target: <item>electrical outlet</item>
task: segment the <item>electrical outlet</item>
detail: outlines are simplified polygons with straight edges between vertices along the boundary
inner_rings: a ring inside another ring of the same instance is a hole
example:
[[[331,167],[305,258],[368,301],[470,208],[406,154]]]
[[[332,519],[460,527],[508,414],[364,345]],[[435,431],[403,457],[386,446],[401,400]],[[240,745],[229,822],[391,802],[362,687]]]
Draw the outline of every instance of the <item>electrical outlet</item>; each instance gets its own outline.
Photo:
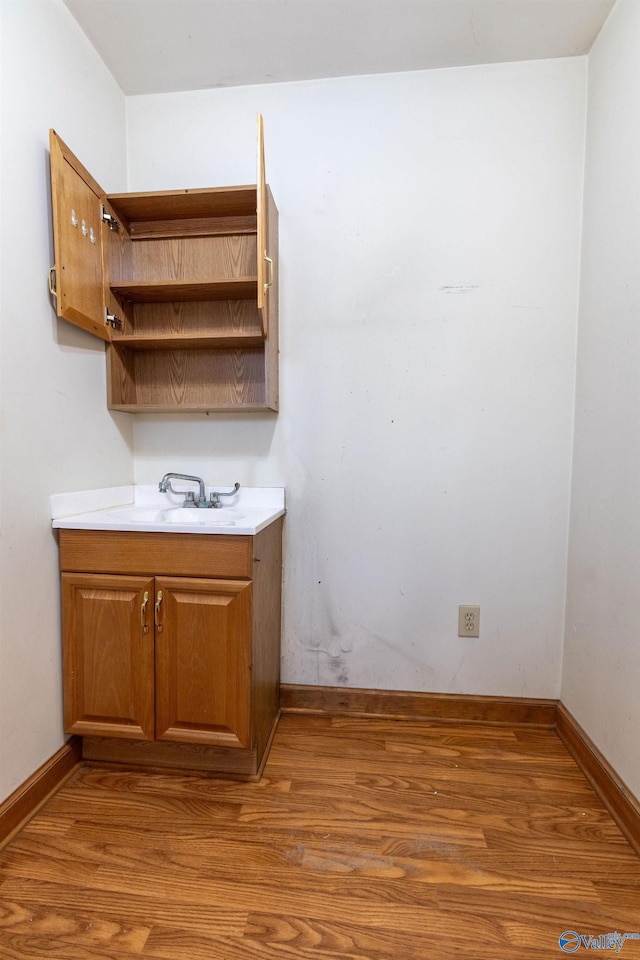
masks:
[[[458,630],[458,637],[479,637],[480,607],[475,605],[459,605]]]

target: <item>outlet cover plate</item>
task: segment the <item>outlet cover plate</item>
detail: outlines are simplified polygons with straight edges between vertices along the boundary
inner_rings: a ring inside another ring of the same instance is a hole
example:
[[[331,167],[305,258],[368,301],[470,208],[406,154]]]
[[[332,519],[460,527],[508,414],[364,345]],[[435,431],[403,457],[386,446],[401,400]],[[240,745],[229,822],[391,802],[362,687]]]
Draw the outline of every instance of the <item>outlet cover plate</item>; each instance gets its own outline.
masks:
[[[458,630],[458,637],[479,638],[480,608],[478,605],[459,605]]]

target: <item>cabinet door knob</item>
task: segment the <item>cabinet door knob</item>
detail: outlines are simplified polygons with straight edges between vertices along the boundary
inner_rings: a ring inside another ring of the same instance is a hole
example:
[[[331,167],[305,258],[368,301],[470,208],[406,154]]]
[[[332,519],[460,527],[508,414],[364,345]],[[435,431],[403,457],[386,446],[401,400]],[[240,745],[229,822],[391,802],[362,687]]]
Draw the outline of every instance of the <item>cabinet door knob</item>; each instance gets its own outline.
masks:
[[[143,600],[141,606],[141,625],[145,634],[149,632],[149,626],[146,621],[146,613],[149,600],[149,595],[148,591],[144,591]]]
[[[156,628],[158,632],[162,632],[163,626],[160,620],[160,608],[163,597],[162,591],[158,591],[157,598],[155,605],[155,616],[154,614]]]

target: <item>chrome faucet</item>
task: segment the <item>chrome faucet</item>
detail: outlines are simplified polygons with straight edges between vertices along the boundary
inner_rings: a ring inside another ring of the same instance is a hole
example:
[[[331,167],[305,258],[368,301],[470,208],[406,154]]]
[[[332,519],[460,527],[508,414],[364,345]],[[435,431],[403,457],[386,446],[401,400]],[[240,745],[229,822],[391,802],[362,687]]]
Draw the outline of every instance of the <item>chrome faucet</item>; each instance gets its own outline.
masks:
[[[159,484],[159,491],[164,493],[168,492],[179,495],[185,495],[183,507],[193,507],[206,508],[213,505],[206,500],[204,481],[199,477],[177,473],[166,473]],[[171,484],[172,479],[193,482],[199,484],[199,492],[197,500],[193,491],[176,491]]]
[[[169,492],[178,495],[185,495],[182,507],[205,508],[221,508],[223,505],[220,498],[235,495],[240,488],[240,484],[236,483],[230,492],[212,492],[207,502],[204,481],[199,477],[170,472],[164,475],[159,484],[159,491],[165,493]],[[171,484],[171,479],[194,482],[200,486],[197,499],[194,491],[176,491]]]

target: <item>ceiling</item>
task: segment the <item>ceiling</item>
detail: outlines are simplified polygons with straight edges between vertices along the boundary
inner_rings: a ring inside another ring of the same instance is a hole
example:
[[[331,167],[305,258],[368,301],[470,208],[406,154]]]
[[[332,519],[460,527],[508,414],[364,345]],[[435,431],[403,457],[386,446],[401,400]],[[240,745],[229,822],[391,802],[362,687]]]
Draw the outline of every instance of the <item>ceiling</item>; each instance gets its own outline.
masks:
[[[582,55],[588,52],[615,0],[64,0],[69,9],[127,95],[301,80]]]

